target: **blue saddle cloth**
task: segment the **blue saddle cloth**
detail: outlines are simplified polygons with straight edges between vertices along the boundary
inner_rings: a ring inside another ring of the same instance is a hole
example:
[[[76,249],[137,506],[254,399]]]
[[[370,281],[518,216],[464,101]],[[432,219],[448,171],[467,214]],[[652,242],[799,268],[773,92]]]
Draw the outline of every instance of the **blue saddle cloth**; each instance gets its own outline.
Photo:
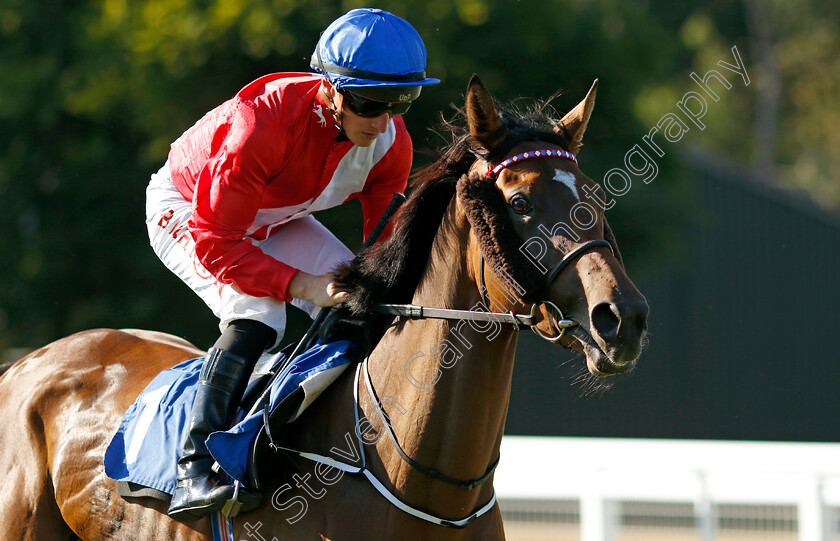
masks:
[[[127,410],[120,426],[105,452],[104,461],[106,474],[113,479],[148,487],[171,495],[176,485],[176,467],[186,435],[199,375],[204,358],[200,357],[185,361],[155,377]],[[295,417],[328,385],[345,369],[352,356],[345,354],[351,346],[351,341],[342,340],[314,346],[294,359],[272,385],[269,403],[271,411],[297,388],[302,387],[306,396]],[[239,421],[228,431],[211,433],[206,442],[213,457],[230,477],[245,483],[248,456],[254,440],[264,425],[261,411]]]

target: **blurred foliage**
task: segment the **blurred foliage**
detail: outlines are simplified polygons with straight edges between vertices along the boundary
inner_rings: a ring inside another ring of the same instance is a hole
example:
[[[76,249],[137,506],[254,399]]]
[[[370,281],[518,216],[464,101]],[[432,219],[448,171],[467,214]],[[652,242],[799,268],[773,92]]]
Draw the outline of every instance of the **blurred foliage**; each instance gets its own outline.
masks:
[[[99,326],[152,328],[183,336],[206,348],[216,338],[216,321],[200,301],[162,266],[149,247],[144,226],[144,190],[150,174],[164,164],[169,144],[202,115],[262,73],[277,71],[309,71],[308,60],[321,30],[346,10],[367,4],[352,0],[79,0],[75,2],[6,0],[0,7],[0,229],[0,244],[6,263],[0,269],[0,350],[12,346],[34,347],[76,331]],[[419,151],[437,148],[446,141],[432,130],[460,102],[469,76],[475,72],[501,101],[548,97],[563,89],[554,104],[560,111],[572,109],[597,77],[601,81],[580,165],[594,179],[623,164],[624,156],[692,85],[689,72],[706,73],[720,58],[731,62],[730,47],[737,45],[751,75],[755,72],[746,2],[669,3],[664,0],[621,2],[617,0],[382,0],[378,6],[409,19],[423,36],[429,52],[428,73],[444,82],[427,90],[405,119]],[[840,77],[837,9],[830,0],[748,0],[766,6],[780,86],[779,144],[773,151],[782,179],[836,202],[840,200],[837,178],[838,110],[836,99]],[[679,253],[679,225],[690,199],[677,147],[699,144],[748,164],[753,157],[755,90],[766,82],[758,74],[748,90],[737,84],[720,101],[709,106],[706,131],[688,133],[683,142],[670,145],[653,182],[636,186],[609,212],[630,267],[653,272]],[[358,204],[319,215],[355,250],[359,244]],[[295,323],[286,337],[294,335],[303,323]],[[418,152],[416,166],[430,158]]]

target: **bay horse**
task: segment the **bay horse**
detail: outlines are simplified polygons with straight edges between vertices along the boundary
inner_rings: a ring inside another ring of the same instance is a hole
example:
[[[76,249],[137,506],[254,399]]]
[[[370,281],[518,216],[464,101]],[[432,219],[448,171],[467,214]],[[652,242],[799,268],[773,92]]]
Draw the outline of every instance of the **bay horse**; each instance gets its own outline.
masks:
[[[468,85],[461,121],[448,123],[453,143],[414,179],[412,194],[397,216],[393,234],[336,272],[336,278],[351,295],[347,308],[361,314],[389,309],[382,304],[399,305],[388,318],[383,335],[360,369],[346,371],[284,433],[281,446],[358,464],[365,458],[365,475],[355,475],[291,452],[270,453],[259,479],[265,500],[258,509],[234,517],[232,540],[355,540],[368,539],[433,540],[504,539],[503,523],[493,488],[493,467],[497,464],[510,394],[518,330],[529,325],[562,346],[582,352],[589,373],[600,378],[634,369],[646,333],[647,302],[626,274],[616,243],[599,206],[600,188],[577,167],[576,157],[595,102],[597,79],[584,99],[558,122],[541,114],[514,114],[499,108],[475,75]],[[168,518],[165,503],[151,498],[125,499],[117,495],[116,482],[104,475],[103,453],[127,408],[156,374],[184,360],[205,354],[185,341],[159,332],[132,330],[91,330],[66,337],[29,354],[0,378],[0,540],[200,540],[210,539],[210,518],[184,524]],[[434,309],[459,310],[439,318]],[[573,209],[591,211],[574,219]]]

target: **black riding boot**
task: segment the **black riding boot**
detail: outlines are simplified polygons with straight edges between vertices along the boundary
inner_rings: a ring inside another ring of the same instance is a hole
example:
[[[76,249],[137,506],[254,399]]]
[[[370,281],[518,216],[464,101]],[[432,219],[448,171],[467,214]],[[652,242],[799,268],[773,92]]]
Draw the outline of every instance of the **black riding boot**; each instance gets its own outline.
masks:
[[[225,483],[220,475],[210,469],[214,462],[204,441],[211,432],[228,429],[231,421],[255,362],[250,362],[242,357],[221,349],[211,348],[208,353],[201,370],[197,391],[189,424],[189,432],[184,447],[184,452],[177,465],[177,483],[168,512],[169,516],[181,521],[195,520],[214,511],[219,511],[234,494],[234,486]],[[259,503],[260,495],[252,491],[241,488],[237,499],[243,503],[243,511],[255,508]]]

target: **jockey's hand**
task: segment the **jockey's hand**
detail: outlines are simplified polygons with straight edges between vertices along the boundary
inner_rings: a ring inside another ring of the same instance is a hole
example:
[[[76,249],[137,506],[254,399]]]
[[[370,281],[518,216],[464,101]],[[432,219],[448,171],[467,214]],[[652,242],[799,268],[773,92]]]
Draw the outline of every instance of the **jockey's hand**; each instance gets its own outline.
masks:
[[[320,307],[330,307],[344,302],[348,299],[348,295],[345,291],[340,291],[332,281],[331,274],[314,275],[301,271],[291,281],[289,287],[289,292],[292,297],[308,301]]]

